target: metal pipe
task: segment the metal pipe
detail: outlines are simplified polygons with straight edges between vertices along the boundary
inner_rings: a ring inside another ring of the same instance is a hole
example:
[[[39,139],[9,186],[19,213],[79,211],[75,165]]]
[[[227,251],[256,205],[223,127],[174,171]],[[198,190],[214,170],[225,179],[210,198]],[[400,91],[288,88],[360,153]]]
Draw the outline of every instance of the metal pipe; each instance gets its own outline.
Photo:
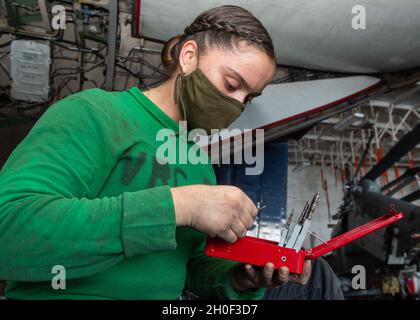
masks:
[[[110,1],[107,6],[109,14],[108,37],[108,46],[106,63],[105,88],[107,90],[112,91],[114,85],[116,50],[117,37],[118,23],[118,1]]]

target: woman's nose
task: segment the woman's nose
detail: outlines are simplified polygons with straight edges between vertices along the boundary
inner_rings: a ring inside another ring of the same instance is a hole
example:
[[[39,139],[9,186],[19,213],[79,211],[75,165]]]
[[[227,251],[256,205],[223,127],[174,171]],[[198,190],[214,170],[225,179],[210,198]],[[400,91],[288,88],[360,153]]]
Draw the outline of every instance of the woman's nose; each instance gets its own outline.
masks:
[[[237,100],[242,103],[245,103],[245,99],[246,99],[248,93],[247,92],[237,91],[238,92],[234,92],[231,96],[233,98]]]

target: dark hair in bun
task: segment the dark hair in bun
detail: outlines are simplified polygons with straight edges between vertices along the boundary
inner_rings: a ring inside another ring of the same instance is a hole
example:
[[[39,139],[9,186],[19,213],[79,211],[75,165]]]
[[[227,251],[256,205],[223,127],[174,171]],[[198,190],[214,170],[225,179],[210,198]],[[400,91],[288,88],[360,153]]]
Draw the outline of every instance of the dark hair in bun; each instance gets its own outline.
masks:
[[[247,10],[239,6],[227,5],[223,5],[206,11],[199,15],[189,26],[185,28],[184,33],[176,36],[168,40],[163,47],[161,55],[162,64],[165,70],[167,78],[170,78],[177,68],[179,59],[180,50],[185,42],[192,39],[196,41],[199,52],[203,53],[210,46],[214,45],[228,49],[232,48],[241,41],[247,41],[249,44],[254,45],[262,50],[276,63],[276,59],[272,39],[265,28],[260,21]]]

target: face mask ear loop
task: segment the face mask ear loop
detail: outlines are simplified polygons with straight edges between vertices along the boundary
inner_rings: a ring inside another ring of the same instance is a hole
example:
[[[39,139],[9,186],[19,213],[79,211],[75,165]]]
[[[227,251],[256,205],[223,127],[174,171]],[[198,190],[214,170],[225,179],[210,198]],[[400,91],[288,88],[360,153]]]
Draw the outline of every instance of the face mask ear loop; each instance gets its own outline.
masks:
[[[182,95],[180,92],[181,87],[183,79],[182,79],[184,76],[181,71],[180,75],[179,73],[175,82],[174,95],[174,100],[178,106],[180,105],[182,109],[183,116],[183,120],[186,120],[186,113],[183,100]]]
[[[200,56],[198,51],[198,47],[197,49],[197,63],[196,70],[199,69],[199,60]]]
[[[182,74],[182,70],[181,73],[178,74],[174,85],[174,100],[177,105],[181,107],[183,115],[183,120],[186,121],[186,114],[185,105],[183,101],[182,95],[180,91],[181,91],[181,87],[184,75]],[[181,126],[179,133],[179,135],[182,135],[186,129],[184,126]]]
[[[184,75],[181,69],[181,72],[179,73],[175,82],[174,94],[174,98],[175,102],[179,105],[180,103],[182,110],[183,114],[183,118],[186,122],[187,121],[186,116],[185,104],[184,103],[181,92],[180,91],[184,76]],[[199,59],[198,50],[197,53],[197,70],[199,67]],[[182,131],[179,133],[181,134],[184,132]],[[187,129],[186,127],[185,130]]]

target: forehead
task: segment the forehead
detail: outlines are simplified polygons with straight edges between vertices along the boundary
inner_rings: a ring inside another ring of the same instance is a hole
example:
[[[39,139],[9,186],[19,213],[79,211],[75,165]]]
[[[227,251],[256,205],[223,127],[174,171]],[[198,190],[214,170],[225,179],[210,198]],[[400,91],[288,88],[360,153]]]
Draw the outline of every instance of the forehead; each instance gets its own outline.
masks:
[[[239,73],[250,86],[255,89],[261,89],[273,79],[276,67],[273,61],[263,50],[248,44],[241,43],[237,46],[229,49],[216,46],[208,48],[206,55],[207,62],[211,63],[216,67],[223,71],[224,70],[228,72],[232,69]]]

